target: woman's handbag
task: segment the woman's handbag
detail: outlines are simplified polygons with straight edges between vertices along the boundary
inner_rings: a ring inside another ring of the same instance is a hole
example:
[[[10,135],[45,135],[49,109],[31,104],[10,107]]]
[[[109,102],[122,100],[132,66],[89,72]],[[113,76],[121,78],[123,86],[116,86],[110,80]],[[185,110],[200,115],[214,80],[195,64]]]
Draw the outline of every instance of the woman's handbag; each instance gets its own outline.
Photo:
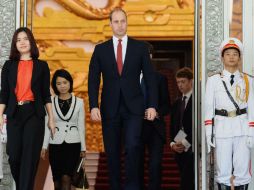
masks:
[[[80,188],[86,190],[90,189],[89,188],[89,185],[86,174],[82,166],[84,159],[85,158],[81,158],[79,162],[78,163],[77,169],[75,171],[72,177],[72,185],[76,187],[76,188]]]

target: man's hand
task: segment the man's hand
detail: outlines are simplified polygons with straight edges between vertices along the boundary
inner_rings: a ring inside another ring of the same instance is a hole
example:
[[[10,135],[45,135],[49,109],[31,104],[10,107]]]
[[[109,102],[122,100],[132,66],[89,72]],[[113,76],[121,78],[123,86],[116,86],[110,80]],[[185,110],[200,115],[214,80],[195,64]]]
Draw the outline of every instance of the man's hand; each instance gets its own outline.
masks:
[[[172,148],[172,150],[178,153],[182,153],[183,152],[185,148],[183,144],[180,142],[176,142],[178,143],[173,144],[171,148]]]
[[[54,118],[49,118],[48,123],[48,127],[50,130],[51,134],[51,138],[53,139],[55,132],[55,123],[53,119]]]
[[[99,108],[92,108],[91,111],[91,120],[94,121],[101,121],[101,116]]]
[[[46,157],[46,154],[47,150],[43,148],[42,147],[41,153],[41,157],[44,161]]]
[[[145,115],[145,119],[150,120],[148,121],[153,121],[155,118],[157,114],[156,110],[153,108],[148,108],[147,110],[146,108]]]

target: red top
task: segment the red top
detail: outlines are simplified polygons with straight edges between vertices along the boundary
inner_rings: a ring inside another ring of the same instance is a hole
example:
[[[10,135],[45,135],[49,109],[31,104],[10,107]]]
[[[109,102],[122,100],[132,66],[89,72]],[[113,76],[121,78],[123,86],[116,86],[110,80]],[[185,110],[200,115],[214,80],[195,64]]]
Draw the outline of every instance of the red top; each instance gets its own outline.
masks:
[[[31,60],[20,60],[18,66],[17,78],[17,82],[15,90],[17,101],[34,101],[34,96],[32,91],[31,88],[32,73],[33,67],[33,61]]]

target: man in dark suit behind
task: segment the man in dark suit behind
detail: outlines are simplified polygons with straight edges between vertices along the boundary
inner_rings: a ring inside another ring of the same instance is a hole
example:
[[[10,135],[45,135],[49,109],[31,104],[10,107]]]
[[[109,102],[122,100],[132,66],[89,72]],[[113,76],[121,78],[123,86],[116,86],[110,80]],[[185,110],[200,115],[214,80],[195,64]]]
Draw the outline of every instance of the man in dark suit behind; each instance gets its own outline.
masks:
[[[126,36],[127,26],[127,15],[121,8],[115,8],[110,14],[110,25],[113,32],[113,38],[103,43],[96,46],[90,62],[88,81],[89,102],[91,111],[91,119],[95,121],[102,121],[102,128],[105,151],[107,156],[108,162],[110,185],[112,190],[140,190],[139,166],[140,162],[142,121],[144,116],[144,99],[140,84],[140,73],[143,72],[145,81],[147,85],[149,96],[147,114],[147,119],[153,121],[156,115],[157,101],[157,88],[155,82],[153,70],[150,60],[148,50],[145,43],[133,39]],[[122,139],[124,142],[125,164],[125,173],[126,175],[124,188],[121,187],[120,181],[121,177],[120,172],[120,164],[121,145]],[[100,80],[102,74],[103,86],[101,97],[101,103],[100,110],[98,103]]]
[[[185,139],[193,146],[192,139],[192,98],[192,91],[193,75],[192,70],[186,67],[181,69],[176,73],[176,77],[177,85],[179,89],[182,94],[182,96],[176,100],[172,107],[171,120],[171,129],[170,127],[171,141],[170,145],[175,154],[175,158],[180,170],[181,182],[181,190],[194,190],[194,164],[192,148],[191,146],[187,151],[186,145],[186,141],[176,142],[174,141],[175,137],[181,129],[186,135],[187,135]]]
[[[169,114],[170,108],[170,99],[168,89],[168,85],[167,78],[163,75],[156,71],[155,74],[156,84],[158,88],[158,109],[156,117],[154,121],[150,121],[144,118],[143,125],[143,147],[145,153],[145,147],[148,152],[149,160],[148,169],[149,179],[148,186],[148,190],[161,190],[161,172],[162,168],[161,167],[163,152],[163,148],[166,141],[166,131],[164,117]],[[149,52],[151,59],[153,55],[153,46],[148,43]],[[145,85],[142,81],[142,75],[141,78],[141,84],[144,94],[147,94],[145,97],[149,95],[146,93]],[[141,170],[142,174],[144,173],[144,164],[141,164]],[[142,163],[144,163],[144,154],[142,157]],[[141,181],[144,181],[144,175],[140,176],[142,177]],[[144,190],[144,184],[142,188]]]

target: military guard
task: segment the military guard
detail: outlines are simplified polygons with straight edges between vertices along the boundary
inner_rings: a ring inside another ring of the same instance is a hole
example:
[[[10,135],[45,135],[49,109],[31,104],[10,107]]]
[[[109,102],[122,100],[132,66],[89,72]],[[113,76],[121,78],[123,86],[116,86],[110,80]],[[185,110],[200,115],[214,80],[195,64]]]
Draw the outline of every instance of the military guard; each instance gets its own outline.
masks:
[[[216,168],[217,172],[215,177],[219,190],[230,190],[233,185],[235,190],[247,190],[251,180],[250,165],[250,149],[253,145],[254,127],[254,109],[253,80],[250,76],[239,71],[239,67],[243,53],[243,45],[237,38],[228,38],[221,43],[220,50],[220,54],[224,69],[221,73],[214,74],[213,76],[208,77],[206,88],[205,107],[205,115],[206,137],[209,153],[211,146],[215,147]],[[214,133],[214,140],[211,138]]]

